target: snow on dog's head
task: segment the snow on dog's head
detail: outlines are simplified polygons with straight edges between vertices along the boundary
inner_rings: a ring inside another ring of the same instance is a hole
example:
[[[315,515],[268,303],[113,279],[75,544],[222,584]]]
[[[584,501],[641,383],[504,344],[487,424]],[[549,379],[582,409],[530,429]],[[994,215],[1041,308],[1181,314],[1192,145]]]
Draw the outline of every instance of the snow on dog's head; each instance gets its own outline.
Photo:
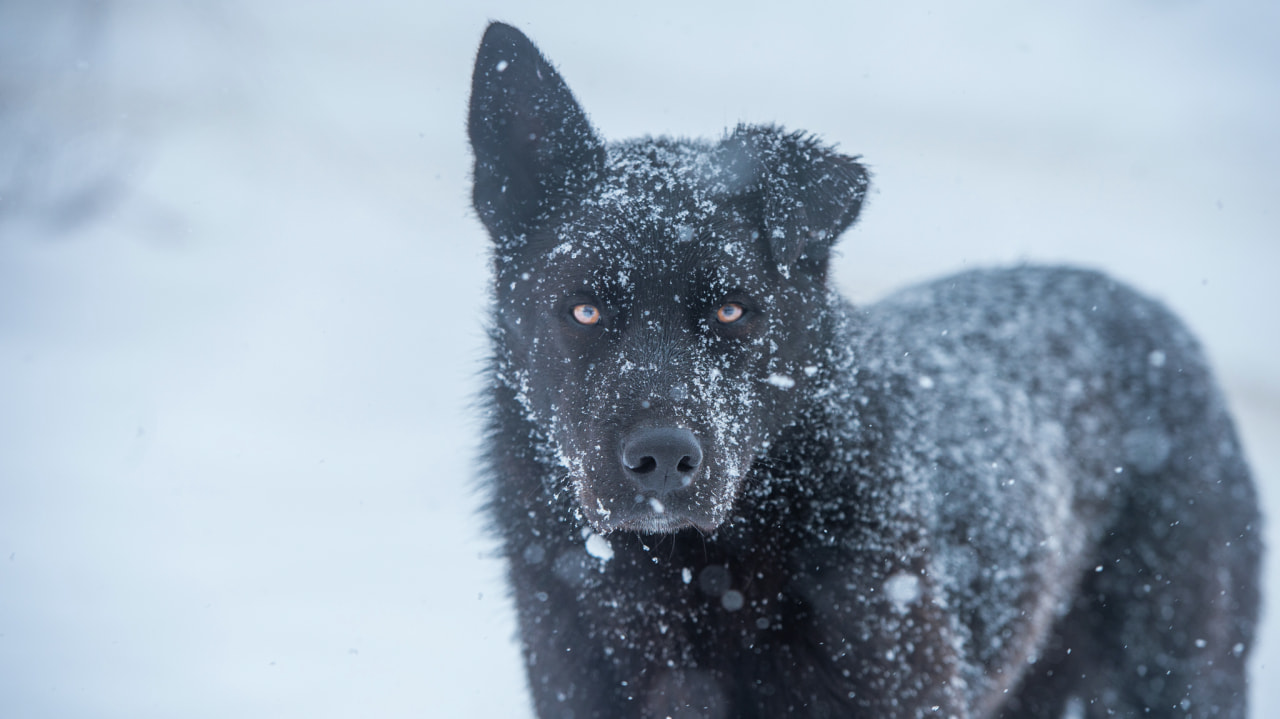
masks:
[[[868,178],[861,165],[806,136],[771,127],[741,126],[717,142],[646,139],[610,144],[602,143],[559,75],[518,31],[495,24],[482,44],[474,81],[469,129],[475,154],[475,207],[494,239],[494,332],[499,379],[517,395],[535,431],[564,468],[582,514],[597,531],[671,532],[690,526],[713,532],[729,515],[741,486],[783,430],[800,422],[798,398],[819,391],[824,375],[815,340],[828,326],[827,258],[835,238],[855,220]]]

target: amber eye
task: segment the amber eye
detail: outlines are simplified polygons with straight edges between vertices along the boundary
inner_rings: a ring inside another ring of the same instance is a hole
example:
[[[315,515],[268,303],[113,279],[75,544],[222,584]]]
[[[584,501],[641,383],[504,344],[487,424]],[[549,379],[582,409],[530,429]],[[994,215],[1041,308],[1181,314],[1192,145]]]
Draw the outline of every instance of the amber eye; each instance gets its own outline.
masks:
[[[600,311],[594,305],[588,304],[578,304],[573,307],[571,313],[575,321],[580,324],[589,326],[597,324],[600,320]]]
[[[717,310],[716,316],[718,321],[722,323],[729,324],[739,321],[745,315],[745,310],[742,305],[735,303],[726,303]]]

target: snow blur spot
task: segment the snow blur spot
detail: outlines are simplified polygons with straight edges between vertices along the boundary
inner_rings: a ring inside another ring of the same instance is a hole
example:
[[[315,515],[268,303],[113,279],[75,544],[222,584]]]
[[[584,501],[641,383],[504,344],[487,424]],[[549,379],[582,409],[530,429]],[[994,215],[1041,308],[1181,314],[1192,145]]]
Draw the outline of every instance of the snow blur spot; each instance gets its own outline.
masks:
[[[930,376],[924,375],[919,377],[918,382],[919,386],[924,389],[932,389],[934,386],[934,381]]]
[[[689,567],[684,567],[681,572],[681,576],[683,583],[687,585],[691,583],[693,576],[692,571]]]
[[[768,375],[767,381],[771,384],[782,389],[789,389],[795,386],[795,380],[788,376],[776,373]]]
[[[732,611],[736,611],[742,608],[746,602],[741,592],[734,590],[727,590],[721,597],[721,604],[727,610]]]
[[[1153,473],[1161,469],[1166,463],[1173,449],[1173,441],[1163,429],[1158,427],[1144,427],[1127,432],[1122,439],[1122,445],[1126,462],[1142,473]]]
[[[665,513],[665,505],[656,497],[652,497],[647,500],[650,507],[655,514],[661,515]],[[612,552],[610,550],[610,556],[612,556]]]
[[[810,365],[803,368],[804,374],[808,377],[813,377],[818,371],[818,366]]]
[[[580,587],[585,583],[588,576],[593,569],[590,565],[594,564],[583,551],[576,548],[558,555],[552,563],[552,571],[556,577],[568,585],[575,587]]]
[[[1202,649],[1207,646],[1207,641],[1201,638],[1197,638],[1194,643],[1196,647]]]
[[[523,552],[523,557],[526,562],[530,564],[541,564],[545,559],[546,553],[544,547],[540,544],[534,543],[527,546]]]
[[[1164,366],[1167,358],[1164,352],[1160,350],[1153,350],[1148,357],[1149,364],[1153,367],[1159,368]]]
[[[708,596],[722,596],[730,587],[731,579],[727,568],[720,565],[708,565],[699,572],[699,586]]]
[[[1235,657],[1239,657],[1244,653],[1245,647],[1243,643],[1238,643],[1233,646],[1232,651]]]
[[[606,562],[610,560],[614,555],[613,549],[607,539],[600,535],[592,532],[587,538],[585,546],[588,554],[601,560]]]
[[[1084,719],[1085,715],[1085,705],[1082,699],[1078,697],[1072,696],[1067,701],[1062,715],[1062,719]]]
[[[920,600],[921,590],[919,578],[906,572],[899,572],[889,577],[884,584],[884,592],[893,604],[896,610],[900,612],[905,612],[911,604]]]
[[[495,67],[496,71],[500,73],[505,71],[509,66],[508,61],[502,60],[497,63]]]

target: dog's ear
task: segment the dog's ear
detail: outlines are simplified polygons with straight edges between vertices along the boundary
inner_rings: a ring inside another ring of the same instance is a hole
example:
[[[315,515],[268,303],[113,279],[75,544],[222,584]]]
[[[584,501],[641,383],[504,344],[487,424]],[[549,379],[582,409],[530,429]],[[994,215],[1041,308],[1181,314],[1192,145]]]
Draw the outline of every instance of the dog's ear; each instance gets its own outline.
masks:
[[[822,261],[826,259],[837,237],[856,220],[869,184],[869,174],[856,157],[842,155],[804,133],[787,133],[776,127],[740,126],[723,143],[739,194],[750,197],[757,206],[757,215],[774,260],[781,265],[790,266],[803,256]]]
[[[473,199],[476,210],[497,241],[510,240],[533,229],[571,197],[581,193],[602,174],[605,148],[563,80],[528,38],[512,26],[494,22],[488,27],[480,45],[473,75],[468,127],[475,158]]]

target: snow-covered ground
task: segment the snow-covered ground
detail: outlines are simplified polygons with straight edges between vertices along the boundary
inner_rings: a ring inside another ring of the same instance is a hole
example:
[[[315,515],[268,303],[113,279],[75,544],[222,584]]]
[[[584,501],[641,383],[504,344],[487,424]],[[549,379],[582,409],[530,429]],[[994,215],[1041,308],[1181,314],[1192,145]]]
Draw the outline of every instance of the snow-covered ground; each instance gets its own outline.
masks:
[[[0,4],[0,717],[528,717],[500,564],[475,512],[476,415],[470,405],[483,352],[485,237],[470,211],[465,116],[472,56],[487,19],[503,19],[524,28],[558,65],[604,135],[716,135],[742,119],[813,130],[863,156],[875,172],[875,194],[838,260],[837,281],[855,300],[868,301],[903,283],[979,264],[1059,260],[1104,268],[1173,305],[1202,336],[1235,409],[1271,517],[1280,517],[1280,252],[1275,202],[1280,193],[1280,7],[1273,2],[1112,0],[1053,5],[1004,2],[693,3],[658,0],[622,9],[603,3],[464,3],[24,0]],[[1255,717],[1280,704],[1280,572],[1271,554],[1267,621],[1254,657]],[[1280,519],[1267,526],[1271,546],[1280,545]]]

